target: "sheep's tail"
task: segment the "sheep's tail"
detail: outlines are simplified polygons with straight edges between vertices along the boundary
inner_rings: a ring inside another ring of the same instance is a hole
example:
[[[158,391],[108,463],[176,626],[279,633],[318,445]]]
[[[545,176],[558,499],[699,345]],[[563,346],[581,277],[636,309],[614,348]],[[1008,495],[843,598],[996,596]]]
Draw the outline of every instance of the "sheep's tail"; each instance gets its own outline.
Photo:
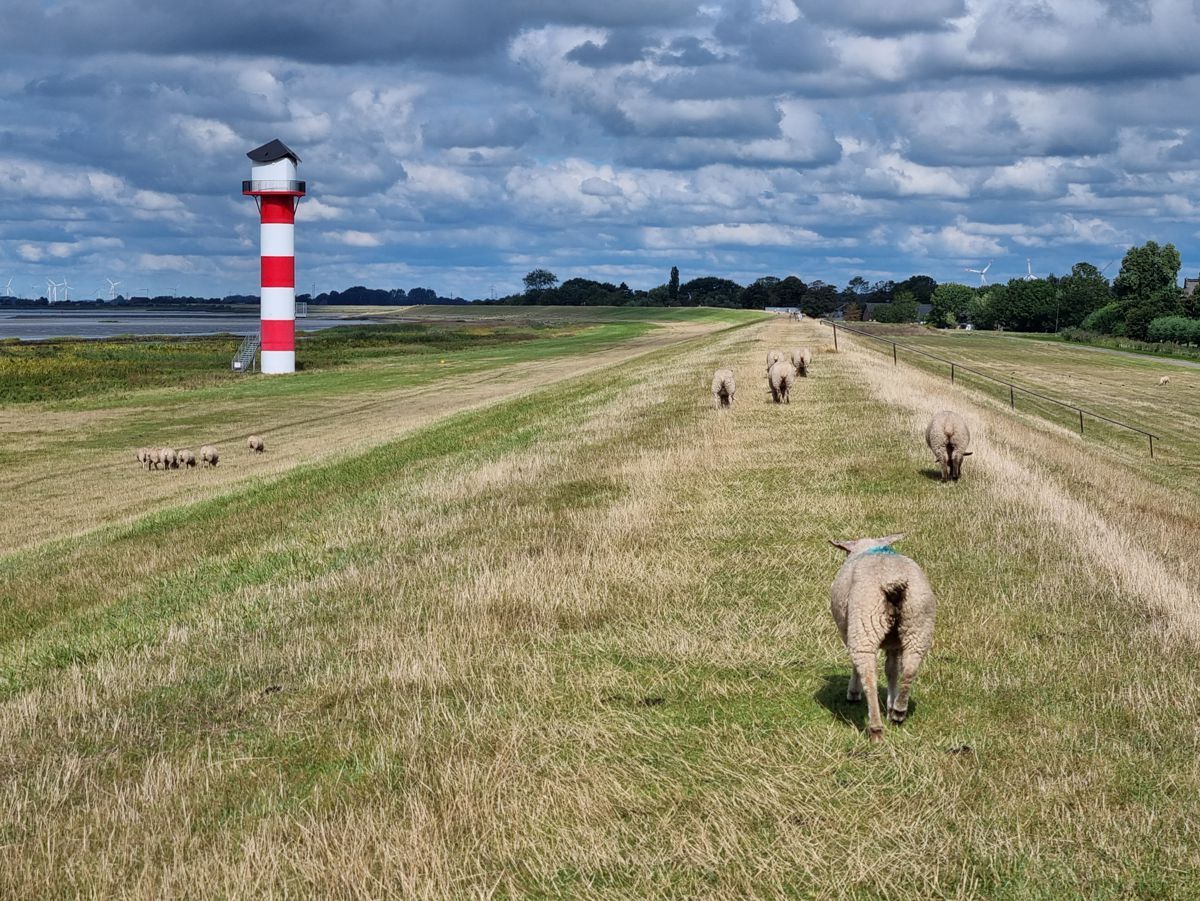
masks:
[[[896,616],[900,615],[902,606],[907,598],[908,584],[907,578],[898,578],[882,584],[883,597],[891,612]]]

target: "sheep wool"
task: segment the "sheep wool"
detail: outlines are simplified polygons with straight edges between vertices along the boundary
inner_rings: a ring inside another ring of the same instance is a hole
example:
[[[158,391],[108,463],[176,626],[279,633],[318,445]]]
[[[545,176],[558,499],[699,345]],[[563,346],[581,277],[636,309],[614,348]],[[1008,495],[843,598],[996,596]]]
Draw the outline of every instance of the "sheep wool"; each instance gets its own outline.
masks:
[[[775,403],[790,403],[790,391],[796,377],[796,371],[789,361],[780,359],[771,366],[768,375],[772,398]]]
[[[777,362],[785,358],[783,352],[777,349],[773,349],[768,352],[767,359],[767,370],[769,375],[771,367]]]
[[[181,467],[186,469],[195,467],[197,462],[194,453],[189,449],[182,449],[178,451],[178,462]]]
[[[736,390],[736,385],[733,371],[727,368],[717,369],[714,375],[711,386],[713,401],[716,408],[728,407],[732,406]]]
[[[160,451],[160,460],[164,469],[177,469],[179,464],[176,450],[171,448],[162,448]]]
[[[159,465],[162,461],[161,456],[161,449],[150,449],[147,453],[147,469],[157,469]]]
[[[255,453],[263,453],[265,449],[265,445],[263,440],[260,436],[254,435],[250,435],[247,442],[249,450]]]
[[[897,534],[884,537],[830,542],[848,554],[831,585],[831,612],[853,665],[846,700],[857,703],[865,693],[868,706],[868,732],[871,743],[882,740],[883,726],[877,692],[877,655],[882,648],[886,656],[888,720],[897,725],[906,719],[912,683],[924,658],[932,646],[937,601],[925,572],[915,561],[894,551],[891,545],[905,536]]]
[[[963,459],[974,452],[967,449],[971,440],[970,431],[962,417],[957,413],[950,411],[941,411],[934,415],[926,431],[926,442],[940,468],[942,481],[951,480],[957,481],[960,477]]]
[[[1169,385],[1171,381],[1170,375],[1165,375],[1160,378],[1158,382],[1159,386]]]
[[[792,349],[790,357],[793,367],[799,376],[803,377],[807,377],[812,360],[812,353],[810,349],[797,347]]]
[[[200,453],[200,459],[206,466],[217,467],[219,460],[219,453],[217,447],[210,445],[201,446]]]

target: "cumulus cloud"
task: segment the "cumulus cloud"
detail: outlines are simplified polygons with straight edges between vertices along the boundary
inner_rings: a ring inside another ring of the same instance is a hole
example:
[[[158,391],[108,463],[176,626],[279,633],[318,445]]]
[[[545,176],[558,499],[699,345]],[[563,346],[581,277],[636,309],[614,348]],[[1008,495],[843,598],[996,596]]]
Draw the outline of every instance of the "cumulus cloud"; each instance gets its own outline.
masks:
[[[1065,271],[1080,258],[1106,263],[1123,241],[1174,240],[1192,270],[1200,231],[1200,127],[1191,113],[1200,90],[1200,24],[1192,0],[843,0],[721,0],[701,5],[675,0],[519,0],[499,4],[482,0],[355,0],[337,7],[298,0],[284,16],[230,0],[182,0],[167,7],[127,0],[66,4],[11,0],[0,5],[0,33],[23,36],[0,60],[0,270],[26,284],[102,266],[169,291],[178,275],[195,294],[254,291],[258,233],[255,206],[239,195],[248,149],[277,136],[299,152],[310,191],[297,216],[297,252],[322,286],[395,278],[477,296],[520,287],[521,268],[552,264],[560,274],[603,273],[648,288],[677,264],[718,274],[795,274],[841,282],[856,274],[906,276],[918,268],[948,279],[981,260],[1035,257],[1038,268]]]

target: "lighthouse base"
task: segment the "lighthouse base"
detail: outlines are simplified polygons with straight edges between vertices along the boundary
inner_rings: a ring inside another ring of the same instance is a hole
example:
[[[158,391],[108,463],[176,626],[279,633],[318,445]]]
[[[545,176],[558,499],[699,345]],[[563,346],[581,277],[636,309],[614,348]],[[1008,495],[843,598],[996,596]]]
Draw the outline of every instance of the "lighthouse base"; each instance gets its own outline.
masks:
[[[295,372],[295,351],[283,351],[261,350],[260,355],[260,371],[265,374],[286,374]]]

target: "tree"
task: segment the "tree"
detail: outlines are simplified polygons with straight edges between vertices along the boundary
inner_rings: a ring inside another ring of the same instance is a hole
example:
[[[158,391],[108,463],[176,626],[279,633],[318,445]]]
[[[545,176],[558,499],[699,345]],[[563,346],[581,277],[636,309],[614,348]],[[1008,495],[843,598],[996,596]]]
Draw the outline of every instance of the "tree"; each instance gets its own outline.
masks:
[[[796,276],[792,275],[785,278],[774,286],[773,293],[774,301],[772,305],[790,308],[802,308],[805,296],[809,290],[809,286]]]
[[[1112,301],[1112,297],[1109,282],[1094,265],[1084,262],[1078,262],[1072,267],[1071,274],[1059,280],[1058,284],[1059,294],[1055,327],[1056,331],[1062,328],[1078,326],[1092,313]]]
[[[1113,284],[1113,292],[1118,299],[1135,298],[1140,301],[1147,301],[1156,293],[1176,286],[1181,260],[1179,253],[1173,244],[1159,245],[1152,240],[1141,246],[1130,248],[1124,256],[1120,271]]]
[[[522,279],[525,286],[526,293],[544,290],[552,288],[558,283],[558,279],[556,275],[548,270],[539,268],[531,271]]]
[[[701,277],[680,285],[680,303],[685,305],[700,306],[737,307],[741,298],[743,290],[742,286],[732,281],[715,277]]]
[[[671,304],[677,303],[679,291],[679,271],[676,266],[672,266],[670,273],[670,277],[668,285],[668,296]]]
[[[767,307],[776,305],[775,296],[775,289],[779,282],[778,278],[770,276],[765,276],[754,281],[742,291],[739,301],[741,307],[748,309],[763,309]]]
[[[938,283],[932,277],[925,275],[915,275],[895,285],[894,289],[895,293],[906,292],[911,293],[918,303],[929,303]]]
[[[892,323],[916,322],[919,314],[919,305],[915,295],[910,291],[898,289],[891,303],[881,305],[875,308],[873,314],[877,322]]]
[[[800,304],[800,308],[805,315],[819,317],[827,315],[837,307],[838,293],[836,287],[819,280],[815,281],[808,285]]]
[[[862,308],[855,302],[848,303],[843,312],[843,317],[844,321],[853,322],[861,321],[862,317]]]
[[[995,302],[995,311],[1004,328],[1015,331],[1050,331],[1053,327],[1054,317],[1058,304],[1056,287],[1047,279],[1013,279],[1008,282],[1002,297]]]
[[[939,326],[954,327],[971,318],[972,304],[975,298],[975,290],[968,286],[960,283],[939,284],[931,296],[932,309],[930,315],[930,321]]]

